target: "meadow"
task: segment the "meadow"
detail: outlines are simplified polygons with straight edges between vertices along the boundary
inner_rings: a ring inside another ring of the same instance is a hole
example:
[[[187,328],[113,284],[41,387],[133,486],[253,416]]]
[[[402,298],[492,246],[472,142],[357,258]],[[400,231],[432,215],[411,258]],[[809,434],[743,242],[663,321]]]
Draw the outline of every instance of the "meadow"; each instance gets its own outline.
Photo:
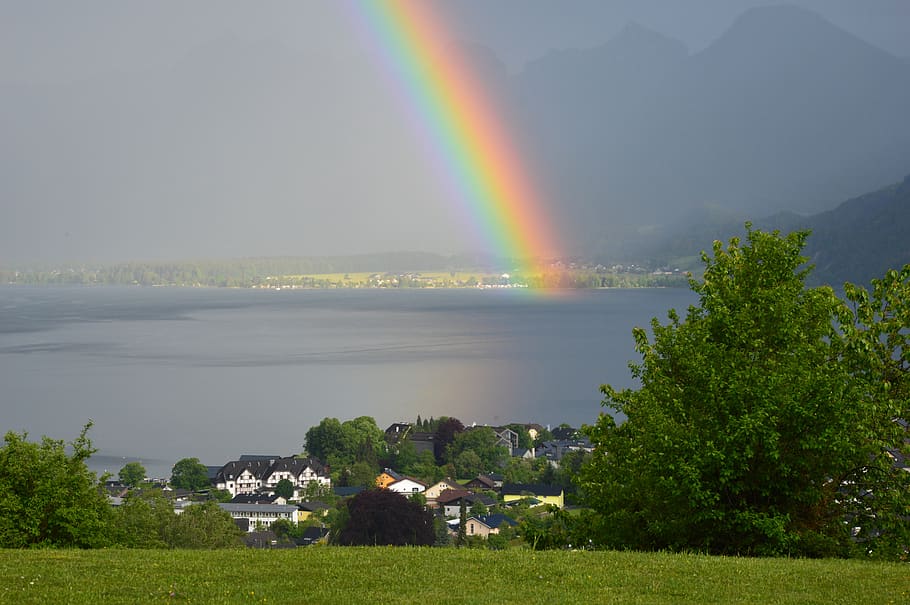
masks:
[[[346,603],[431,603],[435,605],[503,603],[530,604],[584,603],[683,604],[729,603],[802,604],[862,603],[866,605],[910,602],[910,568],[906,564],[840,560],[752,559],[681,554],[610,552],[400,548],[390,547],[350,548],[317,546],[290,550],[246,550],[195,551],[181,550],[0,550],[0,603]]]

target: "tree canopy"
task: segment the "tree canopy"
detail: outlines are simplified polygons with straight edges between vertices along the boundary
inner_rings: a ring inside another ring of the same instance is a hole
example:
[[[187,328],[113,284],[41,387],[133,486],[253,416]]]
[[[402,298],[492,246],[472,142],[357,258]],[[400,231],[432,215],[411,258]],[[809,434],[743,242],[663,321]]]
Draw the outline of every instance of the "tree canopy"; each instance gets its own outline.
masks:
[[[342,422],[335,418],[325,418],[317,425],[310,428],[305,435],[305,448],[308,454],[326,463],[339,474],[349,470],[357,462],[363,462],[378,470],[378,459],[386,455],[386,445],[383,432],[372,417],[363,416]]]
[[[362,492],[348,500],[345,524],[339,533],[336,542],[342,545],[432,545],[436,538],[434,526],[433,515],[418,503],[392,491],[379,489],[371,489]]]
[[[142,483],[146,477],[146,470],[140,462],[134,461],[129,462],[120,469],[118,477],[123,484],[132,487],[136,487]]]
[[[86,461],[95,451],[87,434],[93,423],[89,422],[85,425],[80,434],[70,445],[72,453],[67,455],[64,441],[43,437],[40,443],[29,442],[25,433],[8,432],[0,449],[0,547],[11,548],[34,546],[53,546],[86,548],[104,546],[109,543],[108,525],[111,515],[111,508],[95,474],[87,468]]]
[[[653,341],[644,328],[632,332],[642,363],[629,365],[641,388],[618,390],[603,384],[604,405],[627,418],[620,425],[606,413],[587,431],[597,449],[581,474],[581,486],[599,517],[598,540],[612,547],[652,549],[693,549],[726,554],[846,555],[855,552],[860,515],[871,519],[866,550],[885,527],[900,526],[900,511],[907,515],[907,491],[897,491],[895,474],[883,446],[895,444],[894,420],[900,413],[901,404],[886,397],[887,388],[875,385],[892,365],[888,350],[878,353],[878,372],[860,372],[880,338],[868,331],[837,329],[851,314],[830,288],[807,288],[804,282],[809,270],[801,253],[808,233],[764,233],[747,227],[747,243],[734,237],[726,248],[716,241],[712,257],[703,253],[704,279],[690,279],[690,286],[699,296],[699,305],[690,307],[684,320],[672,309],[665,324],[652,320]],[[856,315],[880,326],[868,313]]]
[[[198,458],[184,458],[178,461],[172,469],[171,486],[175,488],[191,490],[195,491],[208,488],[211,484],[208,475],[207,467],[200,462]]]

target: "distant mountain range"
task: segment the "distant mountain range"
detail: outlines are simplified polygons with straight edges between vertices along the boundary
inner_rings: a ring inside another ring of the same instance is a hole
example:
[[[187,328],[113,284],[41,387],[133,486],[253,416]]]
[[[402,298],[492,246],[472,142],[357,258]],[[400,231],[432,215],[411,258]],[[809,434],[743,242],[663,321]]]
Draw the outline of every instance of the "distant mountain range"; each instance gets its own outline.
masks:
[[[633,24],[600,48],[554,52],[531,64],[511,82],[512,105],[536,167],[560,211],[562,232],[574,234],[574,247],[582,254],[635,256],[697,210],[721,208],[734,215],[756,218],[783,211],[807,214],[829,209],[833,204],[897,180],[910,171],[910,64],[842,31],[815,13],[791,5],[749,9],[709,47],[691,56],[681,43]]]
[[[867,285],[871,279],[882,277],[887,270],[900,268],[910,262],[910,174],[900,182],[844,202],[831,210],[805,217],[791,212],[783,212],[754,221],[753,228],[769,231],[777,229],[784,233],[802,229],[812,230],[804,252],[815,268],[809,279],[814,284],[824,283],[839,288],[846,282]],[[743,234],[744,224],[727,213],[706,211],[693,215],[674,233],[649,251],[651,257],[665,263],[681,259],[691,259],[702,250],[710,250],[713,240],[728,241],[731,236]]]

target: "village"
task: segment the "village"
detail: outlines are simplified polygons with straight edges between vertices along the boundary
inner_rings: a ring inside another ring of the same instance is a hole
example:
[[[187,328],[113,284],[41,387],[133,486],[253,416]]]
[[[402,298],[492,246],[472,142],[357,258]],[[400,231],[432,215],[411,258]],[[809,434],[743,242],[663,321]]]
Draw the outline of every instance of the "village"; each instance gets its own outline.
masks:
[[[414,476],[415,465],[384,466],[376,476],[352,478],[349,472],[340,473],[307,452],[301,455],[242,455],[219,466],[204,466],[206,480],[188,488],[179,480],[146,482],[137,488],[121,480],[108,480],[105,485],[111,505],[118,508],[139,489],[160,489],[172,503],[177,515],[202,501],[218,500],[218,507],[229,514],[243,534],[246,546],[262,548],[290,548],[328,542],[339,504],[371,487],[402,495],[431,511],[439,528],[437,544],[457,542],[460,536],[476,543],[497,537],[498,548],[507,547],[509,542],[520,543],[519,521],[529,516],[539,518],[570,507],[566,492],[573,491],[570,482],[556,474],[566,458],[574,468],[592,451],[591,442],[576,429],[565,425],[550,430],[535,424],[494,427],[484,426],[461,427],[457,419],[419,420],[415,423],[395,422],[382,432],[382,441],[392,463],[403,450],[417,455],[415,459],[434,460],[447,428],[454,428],[451,442],[474,440],[493,453],[498,467],[463,477],[464,465],[447,463]],[[335,426],[336,419],[326,419],[308,432],[308,441],[314,441],[322,425]],[[373,421],[363,418],[338,424],[350,428],[354,422]],[[467,458],[479,458],[476,452],[466,448]],[[338,462],[338,456],[331,454],[327,457]],[[451,443],[444,446],[451,453]],[[435,431],[420,430],[435,427]]]

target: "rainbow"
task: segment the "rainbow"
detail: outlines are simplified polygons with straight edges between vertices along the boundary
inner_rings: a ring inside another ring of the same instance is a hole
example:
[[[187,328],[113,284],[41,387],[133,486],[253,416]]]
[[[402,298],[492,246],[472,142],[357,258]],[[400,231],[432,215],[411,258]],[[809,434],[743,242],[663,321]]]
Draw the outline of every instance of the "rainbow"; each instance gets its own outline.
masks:
[[[523,274],[542,270],[545,259],[560,256],[552,226],[519,154],[465,58],[445,42],[450,38],[439,13],[433,11],[433,4],[424,0],[351,0],[351,11],[393,75],[402,95],[426,136],[452,192],[479,231],[480,235],[498,256],[512,260]]]

